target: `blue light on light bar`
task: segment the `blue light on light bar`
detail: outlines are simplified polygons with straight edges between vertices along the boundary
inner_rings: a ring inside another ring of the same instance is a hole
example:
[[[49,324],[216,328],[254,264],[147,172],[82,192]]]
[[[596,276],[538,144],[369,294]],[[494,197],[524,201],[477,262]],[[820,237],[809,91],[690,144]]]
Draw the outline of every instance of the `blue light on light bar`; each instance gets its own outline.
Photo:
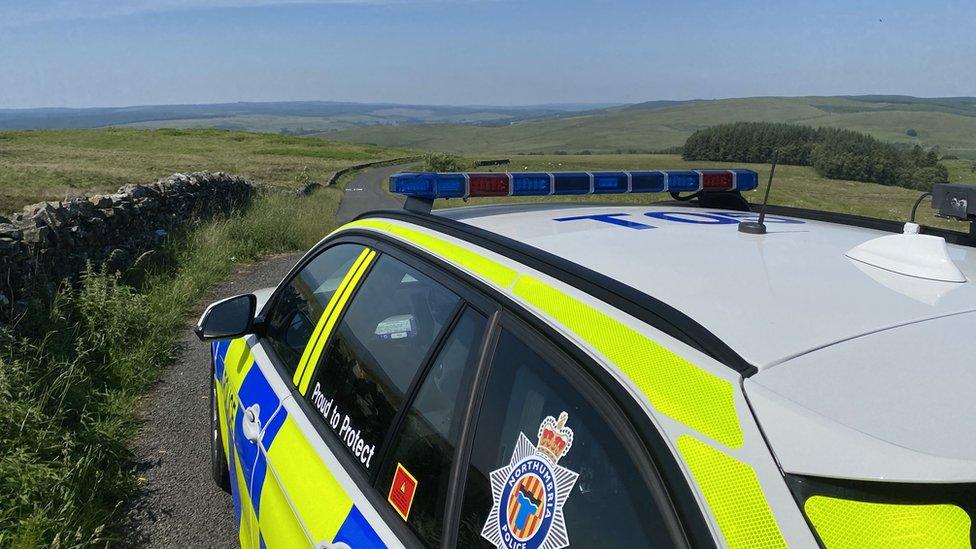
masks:
[[[592,193],[591,180],[591,174],[584,172],[553,172],[555,190],[554,194],[561,195],[583,195]]]
[[[666,172],[667,176],[668,191],[673,192],[695,192],[702,189],[701,178],[701,174],[696,171],[670,171]]]
[[[392,193],[421,198],[461,198],[485,196],[524,196],[678,192],[719,192],[755,190],[758,186],[758,173],[747,169],[703,169],[696,170],[621,171],[603,172],[553,172],[461,173],[407,172],[390,176],[390,189]]]
[[[548,173],[512,172],[512,196],[535,196],[552,194],[553,190],[553,176]]]
[[[640,193],[663,192],[667,190],[666,175],[664,171],[637,171],[635,172],[629,172],[631,176],[631,192]]]
[[[734,178],[734,185],[737,190],[752,190],[758,188],[759,182],[758,173],[754,171],[745,169],[733,169],[728,171],[733,172]]]
[[[625,172],[593,172],[593,179],[594,185],[593,194],[615,194],[628,192],[630,176]]]

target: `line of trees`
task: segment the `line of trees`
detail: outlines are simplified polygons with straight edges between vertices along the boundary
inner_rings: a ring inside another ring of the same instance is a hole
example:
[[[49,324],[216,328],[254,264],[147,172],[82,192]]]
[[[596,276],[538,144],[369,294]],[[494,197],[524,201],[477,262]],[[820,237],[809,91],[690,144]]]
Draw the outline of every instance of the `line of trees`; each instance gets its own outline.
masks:
[[[933,183],[948,181],[948,171],[934,151],[926,151],[919,146],[908,147],[883,142],[869,135],[849,130],[830,128],[820,128],[784,123],[740,122],[716,126],[696,131],[685,143],[682,154],[684,159],[716,161],[763,163],[770,162],[774,151],[778,151],[778,163],[785,164],[811,166],[823,177],[872,182],[931,191]]]

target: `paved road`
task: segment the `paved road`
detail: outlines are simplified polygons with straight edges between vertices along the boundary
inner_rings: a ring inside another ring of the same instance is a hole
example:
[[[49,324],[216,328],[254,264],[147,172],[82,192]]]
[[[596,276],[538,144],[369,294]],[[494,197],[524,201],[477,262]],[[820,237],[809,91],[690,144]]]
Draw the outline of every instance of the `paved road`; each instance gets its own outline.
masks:
[[[215,486],[210,477],[209,458],[209,347],[199,342],[193,334],[190,319],[180,338],[180,345],[173,365],[164,371],[148,397],[142,401],[139,413],[144,422],[134,442],[136,474],[142,487],[140,494],[126,505],[119,531],[129,546],[160,548],[181,547],[231,547],[237,545],[237,530],[230,496]],[[404,166],[391,166],[364,171],[349,182],[337,216],[339,222],[348,221],[363,211],[399,207],[400,201],[381,190],[389,175],[401,170]],[[277,285],[301,254],[287,254],[269,257],[253,265],[243,267],[199,304],[192,321],[196,320],[205,305],[216,298],[249,292],[259,288]]]
[[[393,196],[384,191],[388,185],[388,176],[407,168],[410,164],[378,167],[361,173],[347,184],[344,196],[337,214],[337,222],[342,223],[348,222],[361,213],[369,210],[378,209],[401,208],[403,200]]]

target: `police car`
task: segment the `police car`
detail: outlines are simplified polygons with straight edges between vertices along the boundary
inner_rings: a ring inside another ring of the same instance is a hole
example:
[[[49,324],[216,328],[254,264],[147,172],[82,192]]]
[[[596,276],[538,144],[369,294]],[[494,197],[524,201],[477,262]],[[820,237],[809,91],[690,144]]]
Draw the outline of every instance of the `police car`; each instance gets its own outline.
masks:
[[[761,223],[739,192],[757,188],[757,174],[746,169],[654,172],[465,174],[404,173],[390,177],[391,191],[409,196],[403,210],[368,213],[330,234],[303,257],[278,287],[216,302],[202,316],[196,332],[212,344],[212,469],[216,482],[232,493],[243,547],[348,547],[401,546],[557,549],[564,547],[971,547],[976,513],[976,337],[976,259],[970,235],[840,215],[770,208]],[[631,192],[693,193],[694,200],[651,206],[535,203],[430,210],[434,198],[600,194]],[[939,186],[934,202],[945,215],[971,220],[976,209],[968,187]]]

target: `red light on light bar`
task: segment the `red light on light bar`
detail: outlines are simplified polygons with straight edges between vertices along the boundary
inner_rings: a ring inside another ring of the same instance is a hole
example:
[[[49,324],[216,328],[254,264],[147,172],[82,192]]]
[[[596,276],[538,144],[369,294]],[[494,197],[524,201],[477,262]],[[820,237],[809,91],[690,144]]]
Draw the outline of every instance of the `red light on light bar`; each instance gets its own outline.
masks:
[[[499,196],[508,196],[510,193],[510,182],[508,174],[469,174],[469,196],[474,197]]]
[[[719,191],[734,190],[734,175],[729,172],[702,172],[702,190],[709,191]]]

